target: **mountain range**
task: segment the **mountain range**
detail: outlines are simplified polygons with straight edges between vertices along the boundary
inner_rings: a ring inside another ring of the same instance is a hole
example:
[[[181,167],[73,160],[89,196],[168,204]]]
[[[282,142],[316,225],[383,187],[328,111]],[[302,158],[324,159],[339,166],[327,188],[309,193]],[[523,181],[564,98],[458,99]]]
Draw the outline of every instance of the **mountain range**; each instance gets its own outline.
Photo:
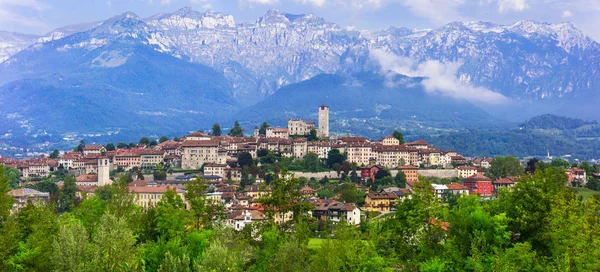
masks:
[[[233,16],[213,11],[199,12],[187,7],[174,12],[141,18],[132,13],[125,13],[103,21],[67,26],[41,36],[0,32],[0,135],[6,139],[20,135],[61,134],[72,131],[105,133],[109,131],[130,130],[145,133],[156,127],[164,127],[167,134],[209,127],[214,122],[238,119],[250,127],[265,119],[283,125],[289,116],[311,118],[317,104],[331,104],[332,116],[340,116],[338,133],[355,133],[366,128],[351,122],[371,122],[382,129],[371,129],[371,135],[377,136],[391,126],[429,127],[447,129],[503,126],[507,120],[521,121],[530,116],[548,112],[594,119],[600,117],[594,109],[600,84],[600,45],[569,23],[552,24],[521,21],[511,25],[500,25],[484,22],[454,22],[436,29],[419,30],[397,27],[380,30],[359,30],[329,22],[315,14],[293,15],[272,9],[254,22],[236,22]]]

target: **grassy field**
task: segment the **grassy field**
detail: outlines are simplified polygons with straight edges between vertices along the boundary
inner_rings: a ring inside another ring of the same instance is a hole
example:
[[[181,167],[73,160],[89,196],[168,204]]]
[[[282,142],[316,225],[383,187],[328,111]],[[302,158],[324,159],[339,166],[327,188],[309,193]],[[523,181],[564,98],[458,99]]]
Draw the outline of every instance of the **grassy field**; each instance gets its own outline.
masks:
[[[574,189],[578,194],[582,195],[584,199],[589,199],[587,198],[594,196],[592,195],[600,194],[600,192],[591,190],[586,188],[574,188]]]
[[[309,242],[308,243],[308,248],[314,250],[319,249],[322,245],[325,240],[326,239],[318,238],[310,238]]]

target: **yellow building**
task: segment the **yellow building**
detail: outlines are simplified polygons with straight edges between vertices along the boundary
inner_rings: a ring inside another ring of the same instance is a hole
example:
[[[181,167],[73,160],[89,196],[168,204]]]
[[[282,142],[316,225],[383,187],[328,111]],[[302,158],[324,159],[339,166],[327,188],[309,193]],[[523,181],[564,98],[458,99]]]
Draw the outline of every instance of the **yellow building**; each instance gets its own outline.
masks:
[[[367,194],[365,198],[365,203],[364,207],[367,211],[388,212],[390,211],[397,198],[395,194],[391,192],[387,193],[375,193]]]
[[[135,203],[139,206],[145,208],[149,207],[154,206],[158,203],[164,194],[169,190],[174,190],[181,198],[185,203],[184,191],[182,190],[167,186],[130,186],[128,190],[136,195]]]

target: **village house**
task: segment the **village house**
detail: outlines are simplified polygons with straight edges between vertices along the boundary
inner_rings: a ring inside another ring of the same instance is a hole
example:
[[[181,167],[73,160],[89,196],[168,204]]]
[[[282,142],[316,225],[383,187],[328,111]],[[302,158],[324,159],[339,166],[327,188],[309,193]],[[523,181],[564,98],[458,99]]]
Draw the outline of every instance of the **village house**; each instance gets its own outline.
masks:
[[[77,152],[69,152],[59,158],[59,166],[61,166],[65,169],[72,169],[73,167],[73,162],[77,160],[82,157],[81,153]]]
[[[173,188],[168,186],[129,186],[129,191],[136,195],[135,201],[136,205],[141,207],[146,208],[157,205],[165,193],[169,190],[174,190],[181,199],[185,202],[184,191],[180,189]]]
[[[106,152],[106,149],[101,145],[86,145],[83,149],[83,154],[84,156],[93,154],[94,155],[100,155]]]
[[[373,182],[375,181],[375,177],[378,171],[385,169],[381,166],[377,165],[368,165],[360,169],[361,173],[360,175],[362,180],[365,181]]]
[[[469,194],[476,194],[480,196],[485,198],[493,196],[494,190],[492,180],[489,178],[480,174],[475,174],[464,179],[463,180],[463,185],[469,188]]]
[[[119,152],[115,155],[113,160],[115,165],[120,166],[126,170],[129,170],[135,167],[139,167],[142,165],[140,164],[141,158],[140,153],[133,151],[122,151],[120,152]]]
[[[274,138],[289,139],[289,132],[287,128],[283,128],[275,127],[277,128],[269,127],[266,130],[266,137],[269,138]]]
[[[293,152],[293,156],[297,158],[303,158],[308,152],[308,143],[306,138],[298,138],[293,140],[292,148]]]
[[[436,196],[436,197],[440,198],[440,199],[444,197],[449,190],[449,188],[444,184],[431,184],[432,188],[433,191]]]
[[[367,165],[374,156],[374,152],[373,154],[372,145],[369,143],[352,142],[347,144],[346,149],[347,159],[350,163],[354,163],[358,165]]]
[[[401,171],[405,174],[407,183],[409,183],[413,184],[419,181],[418,172],[418,167],[410,165],[406,165],[404,166],[400,166],[399,169]]]
[[[478,173],[478,169],[477,167],[467,166],[461,166],[457,167],[457,177],[460,178],[465,178],[469,177]]]
[[[363,207],[366,211],[389,212],[392,208],[397,198],[397,196],[393,193],[387,193],[370,193],[365,196],[365,204]]]
[[[299,119],[291,119],[289,120],[288,121],[288,127],[289,135],[305,135],[309,134],[312,129],[315,129],[315,123],[313,122],[307,122],[303,120]]]
[[[267,219],[265,215],[261,212],[257,210],[243,210],[241,211],[234,211],[229,215],[227,220],[226,225],[233,228],[237,231],[241,231],[247,225],[251,224],[252,222],[256,222],[263,221]]]
[[[319,220],[324,221],[329,220],[333,222],[337,222],[344,221],[352,225],[359,225],[361,220],[360,219],[360,211],[356,204],[352,203],[345,203],[339,202],[331,201],[329,202],[317,203],[314,208],[311,215]]]
[[[200,141],[206,141],[211,140],[211,136],[199,131],[197,132],[195,132],[191,133],[185,137],[185,140]]]
[[[214,163],[223,164],[226,162],[226,158],[225,154],[220,154],[219,149],[219,142],[215,140],[185,140],[182,145],[183,152],[182,161],[182,168],[187,169],[199,169],[205,163]]]
[[[164,158],[165,152],[161,150],[144,150],[140,155],[140,167],[146,169],[154,169],[158,167],[159,165],[164,163]]]
[[[385,136],[381,141],[382,144],[386,146],[396,146],[400,145],[400,141],[392,136]]]
[[[447,189],[448,187],[448,191],[454,195],[469,195],[469,188],[461,184],[457,183],[451,183],[446,185]]]
[[[36,205],[44,205],[48,202],[50,197],[49,193],[45,192],[41,192],[33,189],[27,188],[19,188],[21,189],[16,189],[8,192],[8,194],[14,198],[13,205],[11,209],[11,213],[15,213],[26,206],[27,206],[28,202],[31,202]]]
[[[565,169],[565,175],[566,173],[568,179],[568,183],[567,186],[572,187],[578,187],[587,185],[587,181],[586,170],[574,167],[572,168]]]
[[[207,175],[214,175],[222,177],[225,177],[225,171],[228,166],[227,164],[222,164],[210,163],[204,166],[204,174]]]
[[[514,177],[508,177],[504,178],[498,179],[494,181],[493,182],[494,191],[498,191],[499,189],[504,187],[507,188],[513,187],[516,183],[516,178]]]

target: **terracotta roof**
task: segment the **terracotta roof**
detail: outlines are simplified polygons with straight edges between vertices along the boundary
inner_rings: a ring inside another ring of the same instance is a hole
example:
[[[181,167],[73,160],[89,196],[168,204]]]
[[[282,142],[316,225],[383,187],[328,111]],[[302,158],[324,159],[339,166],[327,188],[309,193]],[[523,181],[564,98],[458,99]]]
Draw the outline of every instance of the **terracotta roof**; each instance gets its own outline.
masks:
[[[217,147],[219,146],[219,142],[215,140],[185,140],[182,145],[182,147]]]
[[[249,212],[251,216],[251,220],[265,220],[266,218],[263,213],[257,210],[249,210],[246,212]],[[244,220],[245,215],[246,211],[236,211],[235,211],[231,213],[228,218],[230,219],[237,220]]]
[[[164,155],[164,151],[160,150],[156,150],[148,149],[143,151],[142,150],[141,155]]]
[[[410,145],[428,145],[428,143],[424,140],[418,140],[411,142],[405,144]]]
[[[399,169],[404,170],[415,170],[419,169],[418,167],[411,165],[403,165],[405,166],[400,166]]]
[[[451,183],[446,185],[449,190],[468,190],[469,188],[461,184],[457,183]]]
[[[82,149],[85,150],[98,150],[98,151],[102,149],[103,148],[105,148],[101,145],[87,145]]]
[[[514,178],[512,177],[505,177],[507,178],[502,178],[497,180],[492,183],[496,184],[514,184],[515,182]]]
[[[95,174],[83,174],[85,175],[81,175],[76,178],[76,182],[98,182],[98,176]]]
[[[176,193],[181,193],[185,192],[183,190],[168,186],[129,186],[129,191],[135,193],[164,193],[168,190],[175,190]]]
[[[464,179],[466,181],[491,181],[491,179],[481,174],[477,173],[477,174],[472,175]]]
[[[467,166],[458,166],[457,169],[460,170],[478,170],[478,168],[477,167]]]
[[[14,196],[14,197],[33,196],[49,196],[49,193],[47,192],[41,192],[33,189],[27,188],[19,188],[21,189],[16,189],[8,192],[8,194]]]
[[[210,137],[210,136],[202,132],[194,132],[189,134],[185,137]]]
[[[395,194],[391,193],[371,193],[366,195],[371,199],[395,199],[397,198]]]

